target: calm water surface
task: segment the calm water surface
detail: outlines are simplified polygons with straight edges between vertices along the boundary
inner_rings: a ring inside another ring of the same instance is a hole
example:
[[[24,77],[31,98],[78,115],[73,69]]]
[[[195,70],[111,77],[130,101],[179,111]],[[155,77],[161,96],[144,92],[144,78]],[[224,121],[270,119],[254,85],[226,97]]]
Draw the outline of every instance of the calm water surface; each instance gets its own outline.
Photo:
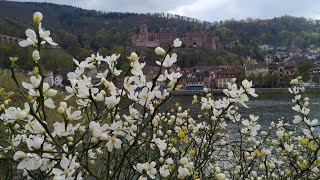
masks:
[[[249,102],[245,104],[250,107],[248,109],[240,106],[240,112],[244,115],[252,114],[257,115],[261,118],[258,120],[263,129],[267,129],[272,121],[276,122],[280,119],[283,118],[284,121],[288,121],[292,122],[293,118],[296,113],[292,109],[293,104],[291,100],[292,96],[288,95],[278,94],[265,94],[260,96],[256,98],[251,97]],[[320,94],[316,93],[309,94],[305,94],[310,98],[310,109],[311,107],[310,116],[311,118],[320,120]],[[192,100],[192,96],[177,96],[172,98],[170,104],[174,104],[172,103],[178,102],[185,108],[190,108],[194,112],[194,115],[200,111],[199,107],[191,104]]]

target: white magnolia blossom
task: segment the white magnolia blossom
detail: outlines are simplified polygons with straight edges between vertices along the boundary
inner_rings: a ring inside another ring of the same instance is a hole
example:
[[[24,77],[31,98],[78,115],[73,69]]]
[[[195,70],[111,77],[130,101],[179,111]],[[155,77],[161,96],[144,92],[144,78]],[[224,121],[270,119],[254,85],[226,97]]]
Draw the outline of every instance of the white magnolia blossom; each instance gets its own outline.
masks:
[[[39,30],[39,34],[40,38],[44,41],[41,42],[41,44],[45,44],[45,42],[46,42],[53,46],[57,46],[58,44],[54,42],[53,41],[51,37],[50,36],[50,31],[48,30],[44,30],[41,25],[41,23],[39,23],[39,28],[38,26]]]
[[[17,167],[17,169],[35,170],[37,169],[41,166],[42,162],[37,154],[29,153],[25,153],[22,151],[18,151],[14,154],[13,159],[16,161],[21,159]]]
[[[36,31],[30,30],[32,29],[27,29],[25,33],[28,39],[20,41],[19,44],[22,47],[26,47],[31,45],[33,46],[37,46],[39,41],[35,32]],[[42,28],[40,20],[38,24],[38,29],[39,35],[41,39],[40,44],[44,44],[47,42],[51,45],[55,46],[58,45],[57,43],[53,42],[52,38],[50,36],[50,31],[46,30],[45,30]],[[38,19],[40,19],[40,15],[36,15],[37,20]]]
[[[242,81],[242,85],[244,89],[245,89],[247,93],[254,97],[255,97],[259,96],[255,93],[255,89],[253,88],[252,87],[252,81],[249,82],[249,81],[245,79],[246,80]]]
[[[177,60],[177,55],[178,54],[174,53],[170,56],[168,53],[162,62],[158,61],[155,62],[159,65],[161,65],[166,68],[167,68],[173,65]]]
[[[152,141],[153,142],[154,142],[159,149],[161,157],[162,156],[164,155],[164,150],[168,149],[167,148],[167,143],[165,142],[166,141],[159,138],[155,138],[155,135]],[[153,147],[152,144],[151,147]]]
[[[36,135],[30,135],[27,139],[26,137],[26,141],[25,139],[27,145],[30,151],[31,150],[40,149],[44,141],[44,136]]]
[[[73,175],[78,167],[79,165],[80,164],[76,163],[76,156],[73,156],[73,158],[70,154],[69,158],[65,157],[62,158],[60,162],[61,169],[59,168],[54,168],[52,169],[52,173],[53,173],[55,177],[53,178],[58,179],[65,179],[69,180],[74,179]]]
[[[247,128],[242,129],[241,133],[250,133],[251,136],[256,136],[257,134],[257,129],[258,131],[261,127],[257,122],[257,120],[260,118],[257,116],[253,116],[255,115],[250,114],[250,121],[246,119],[242,121],[242,124]]]
[[[82,118],[81,111],[79,110],[77,110],[73,112],[71,112],[72,108],[73,107],[70,107],[65,110],[67,119],[71,121],[74,120],[78,120]]]
[[[36,46],[38,42],[38,40],[36,34],[33,30],[29,29],[28,28],[25,32],[25,33],[27,37],[27,39],[25,40],[20,41],[19,44],[22,47],[26,47],[32,45],[32,46]]]
[[[173,46],[176,47],[180,47],[182,44],[182,40],[181,42],[179,38],[176,38],[173,43]]]
[[[54,101],[50,98],[48,99],[47,99],[44,101],[44,105],[49,108],[52,109],[53,109],[57,106],[54,105]]]
[[[106,146],[107,147],[109,152],[112,152],[114,148],[116,149],[120,149],[122,144],[122,141],[118,138],[115,136],[108,136]]]
[[[80,125],[81,124],[78,124],[74,126],[71,123],[66,125],[66,123],[64,122],[56,122],[53,124],[54,130],[52,134],[53,136],[66,137],[70,135],[74,135],[74,131],[78,129]]]
[[[135,164],[137,165],[133,167],[141,174],[145,171],[147,174],[151,179],[155,179],[156,178],[155,175],[157,172],[156,167],[155,169],[156,164],[153,160],[152,162],[141,163]]]
[[[139,56],[134,51],[127,57],[129,65],[124,74],[119,68],[120,55],[114,54],[104,57],[99,54],[92,54],[83,61],[73,60],[77,67],[74,71],[67,74],[70,85],[66,86],[65,102],[56,97],[60,92],[52,88],[45,81],[40,60],[40,51],[34,50],[32,56],[37,69],[27,82],[22,82],[23,107],[12,106],[6,97],[7,93],[0,89],[0,118],[4,132],[7,137],[0,146],[0,157],[13,160],[12,165],[23,173],[25,179],[83,179],[105,179],[157,179],[161,178],[174,179],[317,179],[319,172],[319,121],[311,117],[310,100],[304,94],[305,89],[299,86],[299,79],[291,80],[289,91],[292,95],[292,109],[294,114],[292,118],[282,118],[276,122],[271,122],[267,129],[259,125],[259,116],[248,113],[250,109],[243,110],[250,97],[257,97],[252,81],[244,80],[237,84],[234,77],[223,91],[224,98],[213,96],[207,88],[199,95],[193,97],[192,108],[178,102],[168,108],[165,103],[171,100],[175,88],[180,86],[178,83],[183,73],[173,71],[172,67],[177,60],[176,47],[183,45],[179,39],[175,39],[167,52],[160,47],[155,48],[155,52],[162,59],[155,62],[158,66],[152,77],[145,74],[147,62],[139,62]],[[21,46],[38,46],[45,43],[56,45],[50,36],[50,32],[41,28],[42,14],[38,12],[32,17],[38,30],[34,31],[30,29],[26,30],[27,39],[20,42]]]

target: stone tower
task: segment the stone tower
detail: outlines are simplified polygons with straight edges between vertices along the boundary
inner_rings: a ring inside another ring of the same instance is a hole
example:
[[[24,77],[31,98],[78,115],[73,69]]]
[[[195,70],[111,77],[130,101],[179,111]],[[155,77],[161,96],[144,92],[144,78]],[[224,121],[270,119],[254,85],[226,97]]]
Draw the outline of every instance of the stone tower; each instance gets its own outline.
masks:
[[[139,31],[141,32],[139,32],[140,36],[140,40],[145,42],[148,41],[149,37],[148,39],[149,35],[148,30],[148,25],[147,27],[146,23],[142,24],[141,23]]]

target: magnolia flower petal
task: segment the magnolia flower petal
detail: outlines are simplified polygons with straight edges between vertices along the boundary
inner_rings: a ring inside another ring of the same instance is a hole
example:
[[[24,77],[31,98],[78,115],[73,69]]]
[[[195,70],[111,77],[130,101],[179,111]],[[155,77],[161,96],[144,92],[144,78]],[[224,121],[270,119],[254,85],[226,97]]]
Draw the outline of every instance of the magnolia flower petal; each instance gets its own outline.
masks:
[[[36,34],[33,30],[29,29],[28,28],[25,32],[27,37],[31,39],[32,40],[36,40],[37,38]]]
[[[55,107],[54,102],[50,97],[50,99],[46,99],[44,102],[44,105],[49,108],[52,109],[56,108]]]
[[[30,45],[33,45],[33,43],[27,40],[23,40],[19,42],[19,45],[22,47],[26,47]]]

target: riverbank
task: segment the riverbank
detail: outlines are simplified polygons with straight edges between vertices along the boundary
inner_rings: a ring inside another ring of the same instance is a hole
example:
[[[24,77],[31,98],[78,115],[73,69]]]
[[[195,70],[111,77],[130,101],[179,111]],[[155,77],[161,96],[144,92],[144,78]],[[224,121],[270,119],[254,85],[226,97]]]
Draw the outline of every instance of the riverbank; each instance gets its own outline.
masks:
[[[256,92],[258,95],[263,94],[288,94],[288,88],[256,88]],[[184,96],[199,95],[204,92],[202,91],[182,90],[176,90],[174,93],[174,95],[179,96]],[[318,87],[307,87],[306,89],[306,93],[320,93],[320,88]],[[210,90],[212,94],[221,95],[223,94],[223,89],[214,89]]]

